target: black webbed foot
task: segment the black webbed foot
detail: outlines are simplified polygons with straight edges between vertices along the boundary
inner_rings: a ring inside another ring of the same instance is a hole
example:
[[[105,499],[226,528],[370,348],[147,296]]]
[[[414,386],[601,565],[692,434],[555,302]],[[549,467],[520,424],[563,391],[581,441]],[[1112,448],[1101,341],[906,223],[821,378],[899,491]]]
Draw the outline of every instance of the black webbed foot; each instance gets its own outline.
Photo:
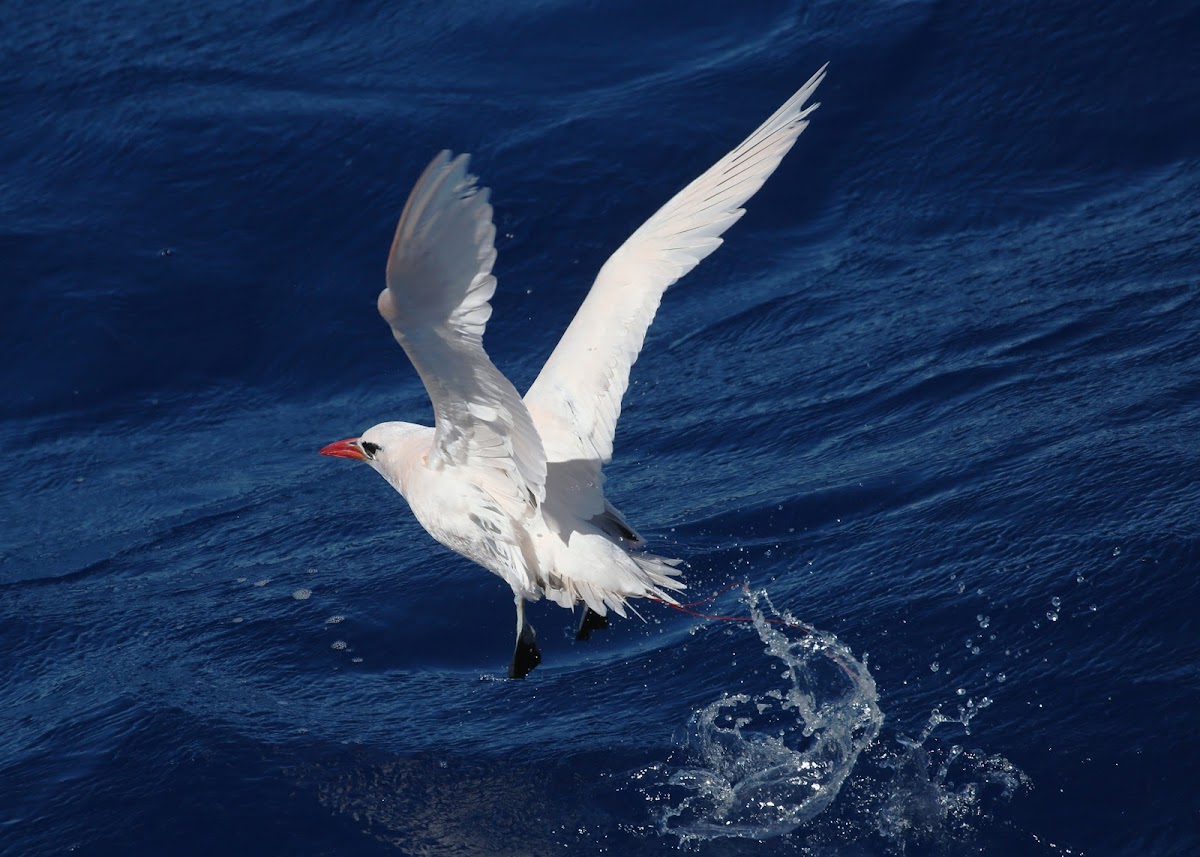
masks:
[[[536,639],[536,634],[531,624],[524,624],[518,637],[508,675],[509,678],[524,678],[541,662],[542,658]]]
[[[600,615],[589,607],[585,607],[584,613],[579,624],[575,638],[578,641],[584,641],[589,639],[593,630],[603,630],[608,628],[609,624],[607,616]]]

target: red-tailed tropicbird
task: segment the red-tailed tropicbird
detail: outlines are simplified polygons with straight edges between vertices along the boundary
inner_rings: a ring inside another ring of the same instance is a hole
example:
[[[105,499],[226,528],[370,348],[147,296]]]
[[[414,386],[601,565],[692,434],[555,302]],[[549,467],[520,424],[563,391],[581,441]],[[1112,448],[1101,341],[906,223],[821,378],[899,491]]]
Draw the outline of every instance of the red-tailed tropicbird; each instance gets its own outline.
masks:
[[[743,204],[763,185],[807,125],[806,116],[819,105],[804,106],[825,76],[824,66],[749,137],[660,208],[604,264],[576,316],[524,398],[490,361],[481,342],[497,280],[490,274],[496,255],[489,194],[468,171],[468,155],[443,151],[427,166],[408,198],[392,243],[378,309],[419,374],[433,403],[435,427],[389,421],[321,449],[322,454],[366,461],[407,500],[416,519],[437,541],[503,578],[513,590],[517,616],[517,643],[508,676],[523,677],[541,661],[534,630],[525,618],[524,603],[545,596],[563,606],[586,605],[578,638],[606,625],[609,608],[624,618],[628,598],[648,597],[675,603],[672,592],[684,589],[674,560],[641,551],[644,541],[604,495],[602,466],[611,460],[614,433],[629,375],[665,290],[721,245],[721,234],[744,214]]]

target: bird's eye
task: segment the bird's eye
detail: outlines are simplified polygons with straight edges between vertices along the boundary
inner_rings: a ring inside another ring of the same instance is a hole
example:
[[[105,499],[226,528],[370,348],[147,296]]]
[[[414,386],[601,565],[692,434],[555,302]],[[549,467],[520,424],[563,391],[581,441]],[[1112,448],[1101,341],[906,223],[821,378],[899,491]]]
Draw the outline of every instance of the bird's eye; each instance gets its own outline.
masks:
[[[360,445],[365,455],[369,458],[373,459],[381,448],[379,445],[371,442],[362,442]]]

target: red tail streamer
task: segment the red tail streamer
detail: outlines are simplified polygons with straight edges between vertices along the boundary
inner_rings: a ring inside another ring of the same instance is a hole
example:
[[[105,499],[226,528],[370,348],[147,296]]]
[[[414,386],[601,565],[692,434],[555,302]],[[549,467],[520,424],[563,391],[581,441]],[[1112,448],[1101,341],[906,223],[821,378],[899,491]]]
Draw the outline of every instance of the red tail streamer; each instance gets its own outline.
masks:
[[[732,616],[711,614],[700,612],[690,609],[712,602],[726,592],[739,586],[748,593],[748,581],[734,581],[707,597],[699,601],[683,604],[676,604],[657,598],[650,599],[658,602],[687,615],[715,621],[754,622],[753,616]],[[810,630],[806,627],[777,618],[769,617],[763,617],[764,621],[797,630],[805,634],[811,634]]]

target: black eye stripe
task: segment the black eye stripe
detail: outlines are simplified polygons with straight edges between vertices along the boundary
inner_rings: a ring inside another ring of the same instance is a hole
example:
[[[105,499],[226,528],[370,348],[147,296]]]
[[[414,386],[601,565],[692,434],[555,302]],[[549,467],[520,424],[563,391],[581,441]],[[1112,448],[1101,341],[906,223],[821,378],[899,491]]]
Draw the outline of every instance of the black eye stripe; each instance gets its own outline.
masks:
[[[369,457],[374,458],[375,456],[381,448],[379,445],[371,442],[361,442],[360,446],[365,454]]]

